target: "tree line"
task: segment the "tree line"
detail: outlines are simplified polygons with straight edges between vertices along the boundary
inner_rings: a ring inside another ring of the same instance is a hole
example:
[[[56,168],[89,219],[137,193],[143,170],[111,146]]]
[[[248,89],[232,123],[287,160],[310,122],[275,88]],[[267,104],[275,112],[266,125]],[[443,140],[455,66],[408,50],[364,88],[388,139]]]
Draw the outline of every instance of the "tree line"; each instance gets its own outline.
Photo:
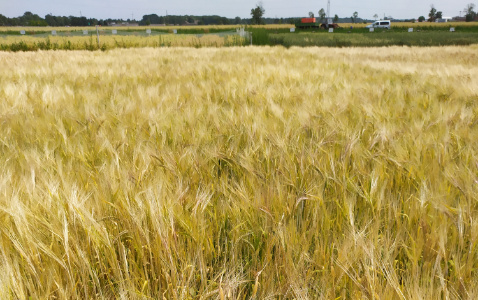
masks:
[[[21,16],[17,17],[9,18],[0,14],[0,26],[84,26],[105,25],[110,22],[116,21],[111,19],[105,20],[100,20],[93,18],[70,16],[54,16],[50,14],[47,15],[43,18],[38,15],[31,12],[26,12]]]
[[[38,15],[31,12],[25,12],[22,16],[10,18],[0,14],[0,26],[53,26],[57,27],[70,26],[95,26],[97,25],[106,26],[112,23],[119,24],[125,22],[136,22],[144,26],[155,24],[168,24],[181,25],[187,24],[208,25],[217,25],[254,24],[253,19],[236,17],[237,18],[228,18],[215,15],[211,16],[195,16],[187,15],[183,16],[177,15],[159,16],[155,14],[144,15],[141,20],[137,21],[129,19],[102,19],[88,18],[84,16],[79,17],[75,16],[56,16],[49,14],[43,18]],[[297,18],[261,18],[261,24],[291,24],[296,22]]]
[[[432,3],[428,16],[428,20],[425,16],[420,16],[418,19],[419,22],[423,22],[426,21],[431,22],[435,22],[435,21],[443,18],[443,14],[442,11],[438,11]],[[476,6],[474,3],[470,3],[466,5],[466,6],[463,10],[465,17],[465,21],[467,22],[476,21],[478,17],[478,13],[474,10]]]
[[[182,25],[186,24],[207,25],[240,25],[263,24],[292,24],[296,22],[299,18],[266,18],[260,17],[260,21],[258,21],[253,18],[239,18],[241,17],[229,18],[215,15],[207,16],[179,15],[175,15],[159,16],[155,14],[151,14],[149,15],[145,15],[139,22],[140,25],[147,26],[153,24],[167,24]]]

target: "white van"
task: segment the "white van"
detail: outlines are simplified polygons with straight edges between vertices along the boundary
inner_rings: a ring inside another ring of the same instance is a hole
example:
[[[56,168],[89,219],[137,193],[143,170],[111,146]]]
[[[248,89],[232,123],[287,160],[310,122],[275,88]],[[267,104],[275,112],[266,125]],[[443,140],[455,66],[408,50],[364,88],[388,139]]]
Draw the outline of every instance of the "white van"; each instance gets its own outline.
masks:
[[[389,20],[378,20],[380,21],[375,21],[375,22],[365,27],[368,28],[385,28],[390,29],[391,27],[391,21]]]

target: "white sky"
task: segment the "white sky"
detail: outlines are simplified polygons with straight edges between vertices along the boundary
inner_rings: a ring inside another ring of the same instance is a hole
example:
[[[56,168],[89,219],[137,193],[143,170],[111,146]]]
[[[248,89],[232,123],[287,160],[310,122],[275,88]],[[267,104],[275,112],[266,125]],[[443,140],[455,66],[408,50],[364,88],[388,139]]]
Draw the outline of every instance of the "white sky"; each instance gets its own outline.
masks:
[[[260,1],[256,0],[178,0],[174,1],[156,0],[138,0],[134,1],[122,0],[17,0],[0,0],[0,13],[8,17],[14,17],[21,16],[26,10],[43,17],[47,14],[66,16],[80,16],[80,11],[83,16],[101,19],[112,18],[127,18],[141,19],[144,14],[152,14],[165,15],[167,10],[169,15],[218,15],[233,18],[237,16],[244,18],[250,18],[250,11]],[[345,0],[331,0],[331,15],[337,14],[341,17],[350,17],[354,11],[358,11],[359,17],[373,19],[373,15],[377,14],[381,17],[385,15],[400,19],[407,18],[417,18],[422,15],[426,17],[432,4],[447,17],[458,16],[468,3],[473,2],[478,5],[478,0],[404,0],[400,1],[388,0],[367,0],[363,1]],[[307,16],[310,10],[317,15],[321,7],[326,10],[327,0],[314,1],[310,0],[262,0],[265,11],[265,17],[300,17]]]

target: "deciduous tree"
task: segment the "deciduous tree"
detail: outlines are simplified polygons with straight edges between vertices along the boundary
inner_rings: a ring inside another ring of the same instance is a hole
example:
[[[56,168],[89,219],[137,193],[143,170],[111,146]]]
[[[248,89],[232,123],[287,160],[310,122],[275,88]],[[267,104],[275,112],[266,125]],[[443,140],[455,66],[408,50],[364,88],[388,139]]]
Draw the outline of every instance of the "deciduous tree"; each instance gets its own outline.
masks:
[[[262,3],[261,2],[256,5],[256,8],[252,9],[251,8],[252,24],[263,24],[264,22],[262,18],[265,12],[265,10],[263,7]]]
[[[320,22],[323,22],[327,16],[325,10],[322,8],[321,8],[318,13],[319,13]]]
[[[477,14],[474,10],[475,6],[475,4],[473,3],[469,3],[465,8],[465,17],[467,22],[473,21],[475,18]]]
[[[431,5],[431,7],[428,17],[429,15],[429,17],[428,21],[430,22],[434,22],[436,18],[436,15],[437,11],[435,7],[433,6],[435,5]]]

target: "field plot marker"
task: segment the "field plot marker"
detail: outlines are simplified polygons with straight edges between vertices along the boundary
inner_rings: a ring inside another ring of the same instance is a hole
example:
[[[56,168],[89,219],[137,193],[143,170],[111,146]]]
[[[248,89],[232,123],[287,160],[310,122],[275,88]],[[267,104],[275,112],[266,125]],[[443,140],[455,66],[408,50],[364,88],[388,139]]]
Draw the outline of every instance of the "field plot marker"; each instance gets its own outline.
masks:
[[[290,32],[292,33],[295,32],[295,28],[290,28]]]
[[[246,33],[244,29],[244,27],[240,27],[242,28],[236,30],[238,34],[242,37],[246,37]]]
[[[52,30],[51,34],[54,36],[58,35],[57,34],[56,30]]]
[[[413,28],[409,28],[408,31],[409,32],[413,32]]]
[[[117,34],[117,30],[115,29],[113,29],[112,32],[113,35],[116,35]]]
[[[327,32],[332,33],[334,32],[334,29],[333,28],[329,28],[329,31]]]
[[[21,30],[20,33],[21,35],[25,35],[25,30]]]
[[[151,33],[151,29],[146,29],[146,34],[150,35]]]
[[[450,32],[455,32],[455,28],[453,27],[451,27],[450,30]]]
[[[177,29],[173,29],[173,34],[177,34]]]
[[[83,30],[83,35],[88,35],[88,30]]]
[[[374,28],[370,28],[369,31],[370,32],[374,32]]]

